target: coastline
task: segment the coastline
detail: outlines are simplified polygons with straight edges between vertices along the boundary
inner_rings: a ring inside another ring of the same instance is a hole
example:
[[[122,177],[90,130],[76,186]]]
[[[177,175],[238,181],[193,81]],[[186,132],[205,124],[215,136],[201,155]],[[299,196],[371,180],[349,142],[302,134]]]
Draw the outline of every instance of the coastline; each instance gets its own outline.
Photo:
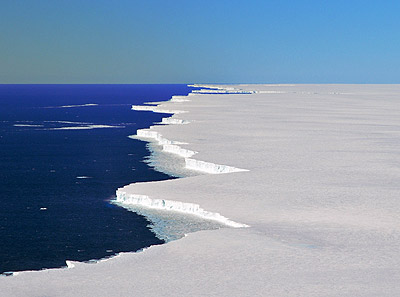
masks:
[[[206,211],[220,214],[230,220],[251,226],[247,228],[228,228],[192,233],[182,239],[146,249],[140,253],[128,253],[94,265],[79,263],[74,268],[21,273],[15,277],[0,279],[0,289],[10,296],[39,295],[73,296],[77,291],[83,296],[113,296],[134,294],[145,296],[294,296],[393,296],[399,294],[400,264],[397,255],[400,244],[400,221],[397,214],[399,172],[395,165],[398,160],[398,127],[400,123],[400,111],[396,100],[400,94],[400,85],[243,85],[230,87],[243,89],[246,93],[217,94],[193,94],[190,101],[160,103],[160,110],[183,110],[188,112],[171,117],[178,121],[190,121],[189,125],[153,126],[154,134],[179,143],[180,149],[172,148],[177,152],[184,150],[196,152],[195,159],[209,163],[250,170],[225,174],[209,174],[161,182],[139,183],[127,187],[124,192],[134,195],[145,195],[154,199],[196,204]]]

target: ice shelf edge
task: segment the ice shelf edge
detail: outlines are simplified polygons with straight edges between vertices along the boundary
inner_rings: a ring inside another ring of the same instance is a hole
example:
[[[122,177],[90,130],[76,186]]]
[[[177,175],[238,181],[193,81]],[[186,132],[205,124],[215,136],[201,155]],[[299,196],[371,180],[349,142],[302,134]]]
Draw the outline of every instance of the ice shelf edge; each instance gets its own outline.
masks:
[[[116,191],[116,197],[115,201],[123,205],[138,205],[149,208],[162,210],[175,211],[198,216],[205,219],[217,221],[223,224],[234,228],[238,228],[249,227],[248,225],[236,222],[233,221],[223,216],[218,213],[212,212],[207,211],[203,209],[197,204],[177,201],[161,199],[151,199],[148,195],[130,194],[126,192],[121,188]]]

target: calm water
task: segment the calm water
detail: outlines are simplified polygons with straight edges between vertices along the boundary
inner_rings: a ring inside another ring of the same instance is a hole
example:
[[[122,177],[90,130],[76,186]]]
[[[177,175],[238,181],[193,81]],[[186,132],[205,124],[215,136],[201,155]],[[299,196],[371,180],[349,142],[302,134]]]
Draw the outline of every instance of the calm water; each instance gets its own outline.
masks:
[[[132,111],[129,105],[152,101],[168,100],[172,95],[185,95],[192,90],[185,85],[0,85],[0,272],[48,268],[65,266],[65,259],[83,261],[106,257],[122,251],[135,251],[147,246],[163,243],[147,228],[148,222],[144,217],[112,205],[108,201],[114,194],[117,188],[133,182],[170,179],[171,177],[150,168],[142,161],[147,154],[145,143],[126,137],[136,133],[137,129],[148,127],[167,115]],[[92,105],[71,107],[71,105],[94,104]],[[108,126],[94,129],[95,125]]]

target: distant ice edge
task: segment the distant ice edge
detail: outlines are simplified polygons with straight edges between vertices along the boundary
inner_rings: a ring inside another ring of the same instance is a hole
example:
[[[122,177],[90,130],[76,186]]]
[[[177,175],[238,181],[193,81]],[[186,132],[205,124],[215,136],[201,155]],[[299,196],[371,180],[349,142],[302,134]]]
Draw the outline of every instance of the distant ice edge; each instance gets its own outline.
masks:
[[[151,199],[148,195],[130,194],[127,193],[121,188],[116,191],[116,197],[115,201],[123,205],[138,205],[143,206],[149,208],[181,212],[198,216],[205,219],[217,221],[223,224],[234,228],[238,228],[249,227],[248,225],[235,222],[217,213],[207,211],[201,208],[198,204],[175,201],[171,200],[157,199]]]

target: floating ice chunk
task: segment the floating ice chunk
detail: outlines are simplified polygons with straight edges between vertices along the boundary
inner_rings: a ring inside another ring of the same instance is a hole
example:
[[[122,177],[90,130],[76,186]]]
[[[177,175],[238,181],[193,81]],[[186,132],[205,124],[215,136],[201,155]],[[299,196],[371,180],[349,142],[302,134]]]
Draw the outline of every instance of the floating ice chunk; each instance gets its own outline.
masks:
[[[66,260],[67,269],[68,268],[74,268],[75,266],[72,261]]]

